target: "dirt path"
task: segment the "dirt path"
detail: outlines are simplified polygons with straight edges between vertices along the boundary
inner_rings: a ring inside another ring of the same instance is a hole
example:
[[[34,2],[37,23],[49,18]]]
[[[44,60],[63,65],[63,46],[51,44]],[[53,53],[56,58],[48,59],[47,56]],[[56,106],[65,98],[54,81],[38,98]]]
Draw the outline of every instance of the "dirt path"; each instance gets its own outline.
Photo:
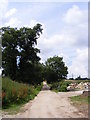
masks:
[[[80,94],[82,93],[78,92],[73,92],[63,93],[65,92],[56,93],[49,90],[47,91],[41,91],[38,95],[33,101],[26,104],[23,109],[24,111],[14,116],[3,116],[5,117],[26,118],[79,118],[88,117],[84,115],[78,111],[75,107],[70,104],[70,101],[68,97],[73,96]]]

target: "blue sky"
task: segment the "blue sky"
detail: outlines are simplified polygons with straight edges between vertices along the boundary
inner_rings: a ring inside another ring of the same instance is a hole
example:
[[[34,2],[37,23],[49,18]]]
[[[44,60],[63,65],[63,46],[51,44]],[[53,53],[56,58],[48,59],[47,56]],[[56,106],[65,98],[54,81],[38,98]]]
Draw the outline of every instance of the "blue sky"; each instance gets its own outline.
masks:
[[[69,72],[68,76],[71,77],[73,73],[74,77],[76,77],[79,75],[81,75],[83,77],[88,77],[88,2],[41,2],[9,2],[6,0],[4,0],[3,4],[1,6],[2,15],[0,19],[2,20],[2,23],[0,23],[0,26],[22,27],[24,26],[31,27],[32,27],[38,23],[41,23],[43,28],[43,33],[39,39],[38,38],[38,42],[37,47],[40,48],[41,52],[39,55],[42,59],[41,58],[41,62],[45,62],[46,59],[55,55],[62,56],[66,65],[68,66],[68,70]],[[4,17],[3,15],[4,13]]]

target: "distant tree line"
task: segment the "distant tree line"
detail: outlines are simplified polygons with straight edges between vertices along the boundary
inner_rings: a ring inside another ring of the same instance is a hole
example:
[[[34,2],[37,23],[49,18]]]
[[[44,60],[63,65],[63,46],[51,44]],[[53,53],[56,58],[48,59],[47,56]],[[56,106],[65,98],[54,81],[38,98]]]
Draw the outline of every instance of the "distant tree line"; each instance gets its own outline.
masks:
[[[63,79],[67,77],[68,72],[68,68],[66,67],[62,57],[55,56],[51,58],[48,59],[45,63],[45,64],[42,63],[41,65],[40,60],[41,58],[36,54],[40,53],[40,49],[39,49],[36,47],[38,38],[39,38],[42,33],[43,29],[41,24],[38,24],[32,28],[30,28],[24,27],[19,29],[15,28],[6,27],[2,27],[0,30],[2,42],[2,66],[3,70],[2,74],[6,75],[4,76],[8,76],[13,80],[18,80],[19,82],[23,82],[33,84],[37,84],[41,82],[46,79],[49,82],[60,81],[58,80]]]
[[[79,74],[79,76],[75,78],[74,79],[73,77],[68,79],[72,80],[90,80],[90,78],[85,77],[85,78],[80,76]]]

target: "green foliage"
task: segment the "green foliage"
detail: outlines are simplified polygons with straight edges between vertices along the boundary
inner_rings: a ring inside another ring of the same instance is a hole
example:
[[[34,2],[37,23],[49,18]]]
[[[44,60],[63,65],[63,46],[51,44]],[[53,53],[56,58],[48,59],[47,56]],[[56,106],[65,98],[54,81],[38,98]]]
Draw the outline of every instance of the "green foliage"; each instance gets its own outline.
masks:
[[[51,89],[51,90],[55,90],[59,92],[66,92],[67,90],[67,86],[72,82],[66,81],[61,80],[63,81],[53,83],[50,85]]]
[[[18,43],[17,39],[18,37],[18,32],[16,31],[19,31],[13,28],[8,28],[10,27],[4,28],[4,26],[1,30],[0,28],[0,31],[2,35],[2,67],[5,68],[4,71],[6,74],[10,74],[8,75],[13,79],[15,79],[16,75],[17,67],[16,58],[18,55],[17,45]]]
[[[34,74],[41,70],[36,70],[40,68],[38,66],[40,58],[40,57],[36,54],[41,52],[40,51],[38,48],[35,48],[35,45],[37,45],[37,40],[42,32],[42,25],[40,24],[38,24],[32,28],[33,29],[24,27],[19,29],[16,28],[4,27],[0,29],[0,33],[2,34],[2,66],[4,70],[3,71],[4,74],[14,80],[17,79],[20,81],[26,82],[28,83],[32,83],[32,81],[36,79],[36,75],[37,77],[38,82],[39,80],[38,74]],[[37,65],[37,66],[35,65],[36,63]],[[35,75],[35,79],[34,77]]]
[[[46,71],[44,72],[46,72],[45,76],[45,80],[46,78],[48,82],[55,82],[60,80],[66,78],[67,74],[68,74],[67,67],[66,68],[64,61],[63,63],[63,58],[61,57],[56,56],[48,59],[47,58],[46,65]]]
[[[5,107],[7,107],[11,104],[16,104],[17,103],[18,104],[24,102],[26,102],[33,99],[38,93],[41,89],[41,85],[38,85],[34,87],[34,86],[29,85],[21,83],[16,82],[11,80],[12,79],[7,78],[3,78],[2,81],[2,105],[3,109]]]
[[[70,97],[70,98],[72,102],[78,102],[85,103],[89,103],[90,105],[90,96],[86,96],[78,95],[80,96],[76,96]]]
[[[67,90],[67,86],[66,85],[62,85],[59,90],[59,92],[66,92]]]
[[[7,106],[5,110],[5,107],[1,109],[3,110],[3,111],[11,115],[13,115],[14,113],[14,115],[20,112],[21,108],[22,106],[23,108],[24,103],[19,103],[21,104],[10,104],[8,108]]]

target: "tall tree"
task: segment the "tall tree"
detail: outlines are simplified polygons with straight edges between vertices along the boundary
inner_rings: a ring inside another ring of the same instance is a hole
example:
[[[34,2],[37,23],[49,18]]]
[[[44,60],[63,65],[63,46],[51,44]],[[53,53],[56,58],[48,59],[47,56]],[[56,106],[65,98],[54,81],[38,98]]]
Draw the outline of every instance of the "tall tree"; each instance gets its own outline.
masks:
[[[45,73],[47,73],[47,75],[46,76],[49,81],[56,81],[67,77],[68,72],[67,69],[68,69],[66,65],[65,67],[65,63],[63,62],[63,58],[62,57],[54,56],[54,57],[47,59],[46,64],[46,71],[50,71]]]
[[[31,78],[32,78],[34,70],[34,64],[39,62],[40,58],[40,57],[37,56],[37,52],[38,53],[41,51],[37,48],[35,48],[35,45],[37,45],[37,40],[40,36],[40,33],[41,35],[43,29],[41,27],[43,26],[40,24],[38,24],[32,28],[33,29],[24,27],[19,29],[15,28],[5,27],[1,28],[0,31],[2,35],[2,60],[3,68],[5,72],[5,74],[6,74],[12,78],[13,80],[17,78],[18,76],[21,80],[23,79],[27,82]]]
[[[17,66],[17,57],[18,53],[17,46],[18,36],[17,32],[18,30],[16,28],[14,29],[15,28],[3,27],[0,31],[2,35],[2,67],[4,68],[5,74],[9,75],[12,79],[15,79],[16,78]]]
[[[34,29],[29,28],[25,28],[25,27],[20,29],[21,36],[19,38],[20,54],[19,59],[20,57],[19,67],[19,71],[20,75],[19,73],[20,79],[26,80],[24,81],[30,82],[28,81],[32,82],[35,76],[34,73],[35,75],[35,64],[38,64],[39,60],[40,62],[40,57],[37,56],[37,53],[40,53],[40,50],[34,46],[37,45],[37,40],[40,36],[40,33],[42,33],[42,29],[40,24],[37,24],[37,25],[32,28]]]

